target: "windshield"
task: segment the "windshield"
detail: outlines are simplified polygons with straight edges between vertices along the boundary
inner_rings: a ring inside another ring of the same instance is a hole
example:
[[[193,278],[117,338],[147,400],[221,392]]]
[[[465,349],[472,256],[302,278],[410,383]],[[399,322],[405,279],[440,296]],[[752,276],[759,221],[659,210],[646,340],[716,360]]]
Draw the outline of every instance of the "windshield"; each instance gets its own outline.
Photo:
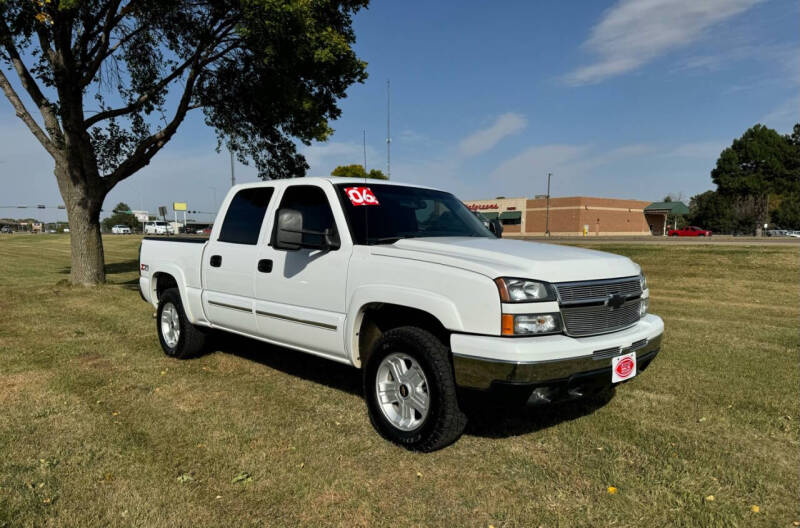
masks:
[[[450,193],[434,190],[383,184],[370,183],[363,185],[350,183],[336,185],[343,207],[357,244],[371,244],[392,243],[403,238],[438,237],[495,237],[463,203]],[[374,200],[361,200],[362,190],[366,187],[374,196]]]

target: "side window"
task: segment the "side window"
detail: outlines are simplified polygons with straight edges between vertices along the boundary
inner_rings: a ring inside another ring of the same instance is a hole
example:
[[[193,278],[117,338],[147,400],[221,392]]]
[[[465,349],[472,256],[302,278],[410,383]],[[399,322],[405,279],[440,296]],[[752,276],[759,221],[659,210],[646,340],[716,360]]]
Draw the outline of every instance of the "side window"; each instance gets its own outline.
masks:
[[[258,187],[241,190],[235,195],[230,204],[220,231],[218,240],[224,242],[253,245],[257,244],[259,234],[268,204],[274,191],[273,187]]]
[[[328,229],[336,231],[335,220],[327,197],[324,191],[319,187],[307,185],[295,185],[287,188],[282,198],[279,209],[294,209],[303,213],[303,229],[322,232]],[[322,235],[303,234],[303,243],[316,244],[322,241]]]

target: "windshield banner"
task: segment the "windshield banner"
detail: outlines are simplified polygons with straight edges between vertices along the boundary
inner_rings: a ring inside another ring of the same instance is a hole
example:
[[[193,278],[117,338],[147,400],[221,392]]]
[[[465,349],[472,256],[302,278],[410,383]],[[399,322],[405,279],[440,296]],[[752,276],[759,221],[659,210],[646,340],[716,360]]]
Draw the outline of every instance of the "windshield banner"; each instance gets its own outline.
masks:
[[[349,187],[344,189],[353,206],[379,205],[378,200],[372,192],[369,187]]]

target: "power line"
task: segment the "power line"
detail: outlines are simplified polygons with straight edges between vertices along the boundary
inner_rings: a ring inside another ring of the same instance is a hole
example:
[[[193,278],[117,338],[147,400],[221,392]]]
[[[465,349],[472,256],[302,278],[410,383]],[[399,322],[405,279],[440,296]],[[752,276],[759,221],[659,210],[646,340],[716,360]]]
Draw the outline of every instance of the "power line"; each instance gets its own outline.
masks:
[[[0,205],[0,209],[54,209],[65,210],[65,206],[61,205],[55,206],[48,206],[40,204],[35,205],[10,205],[6,206]]]

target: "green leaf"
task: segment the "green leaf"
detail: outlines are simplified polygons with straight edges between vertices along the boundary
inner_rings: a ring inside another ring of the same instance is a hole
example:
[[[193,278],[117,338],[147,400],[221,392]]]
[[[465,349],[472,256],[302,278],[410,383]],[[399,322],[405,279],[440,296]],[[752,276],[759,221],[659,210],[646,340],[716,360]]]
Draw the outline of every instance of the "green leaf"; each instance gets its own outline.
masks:
[[[234,484],[242,482],[252,482],[252,477],[250,473],[246,472],[241,472],[232,479],[232,483]]]

